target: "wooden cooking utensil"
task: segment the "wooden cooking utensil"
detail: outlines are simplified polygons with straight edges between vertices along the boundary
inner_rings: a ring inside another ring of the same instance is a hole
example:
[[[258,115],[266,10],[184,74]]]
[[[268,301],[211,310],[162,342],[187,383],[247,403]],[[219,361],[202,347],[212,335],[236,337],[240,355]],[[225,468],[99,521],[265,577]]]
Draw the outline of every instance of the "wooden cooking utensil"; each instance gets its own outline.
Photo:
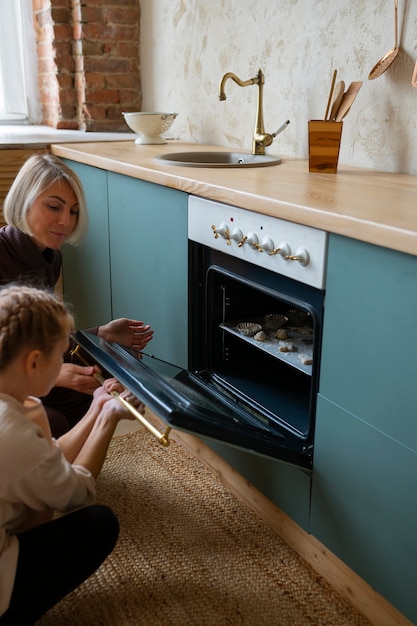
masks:
[[[343,96],[340,106],[337,112],[335,121],[342,121],[349,111],[362,85],[362,81],[353,81],[349,86],[349,87]]]
[[[334,90],[333,101],[330,114],[330,120],[334,122],[343,97],[344,96],[345,84],[343,80],[340,80],[336,85]]]
[[[414,67],[414,69],[411,83],[413,87],[417,88],[417,60]]]
[[[369,80],[375,79],[388,69],[397,56],[399,51],[398,38],[398,0],[394,0],[394,11],[395,33],[395,43],[394,47],[385,54],[377,63],[372,69],[368,77]]]
[[[337,69],[335,69],[333,73],[332,81],[327,104],[324,120],[327,120],[329,115],[330,107],[332,101],[335,85],[337,74]]]

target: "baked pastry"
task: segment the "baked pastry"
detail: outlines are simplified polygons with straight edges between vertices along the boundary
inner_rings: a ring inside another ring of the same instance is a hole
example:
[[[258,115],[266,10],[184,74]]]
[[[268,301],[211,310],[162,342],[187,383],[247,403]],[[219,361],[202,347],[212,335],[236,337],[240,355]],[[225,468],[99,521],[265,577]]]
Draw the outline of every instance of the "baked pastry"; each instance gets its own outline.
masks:
[[[262,326],[259,324],[251,322],[242,322],[238,324],[237,323],[236,329],[238,332],[246,336],[253,336],[257,333],[262,330]]]
[[[297,350],[292,342],[284,341],[279,341],[279,351],[282,352],[292,352]]]
[[[286,329],[285,328],[281,328],[277,330],[276,334],[276,338],[282,340],[284,340],[288,338],[288,333]]]
[[[307,354],[303,353],[298,354],[298,358],[304,366],[305,365],[310,365],[314,362],[313,361],[312,355]]]

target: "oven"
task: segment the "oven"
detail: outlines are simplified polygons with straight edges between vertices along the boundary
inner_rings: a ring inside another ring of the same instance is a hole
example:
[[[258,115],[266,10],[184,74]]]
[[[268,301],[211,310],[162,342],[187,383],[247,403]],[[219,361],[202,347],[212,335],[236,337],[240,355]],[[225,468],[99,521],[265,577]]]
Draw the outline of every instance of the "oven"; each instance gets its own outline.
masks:
[[[179,429],[309,470],[313,464],[315,415],[319,376],[327,245],[327,234],[323,231],[217,202],[189,196],[189,366],[186,371],[145,352],[139,356],[121,346],[107,343],[84,332],[77,332],[77,341],[101,366],[117,378],[168,425],[160,440],[166,443],[170,428]]]

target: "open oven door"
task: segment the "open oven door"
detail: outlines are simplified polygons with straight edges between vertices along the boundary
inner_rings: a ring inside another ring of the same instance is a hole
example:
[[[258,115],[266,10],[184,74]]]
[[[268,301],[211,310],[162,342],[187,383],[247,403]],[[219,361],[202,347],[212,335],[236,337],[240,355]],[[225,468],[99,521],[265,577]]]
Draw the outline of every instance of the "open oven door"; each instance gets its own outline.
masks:
[[[83,331],[78,331],[75,336],[76,341],[101,367],[117,379],[171,428],[185,431],[198,436],[202,436],[307,469],[312,468],[312,446],[305,441],[269,423],[263,423],[232,397],[228,398],[210,386],[204,384],[204,380],[188,371],[141,352],[139,359],[133,351],[118,344],[110,343]]]

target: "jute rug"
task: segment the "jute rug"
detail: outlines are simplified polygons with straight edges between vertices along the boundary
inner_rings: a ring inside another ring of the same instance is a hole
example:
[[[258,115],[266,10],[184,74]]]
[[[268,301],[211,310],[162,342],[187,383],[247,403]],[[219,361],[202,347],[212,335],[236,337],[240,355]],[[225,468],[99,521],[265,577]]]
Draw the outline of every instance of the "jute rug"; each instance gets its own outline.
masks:
[[[98,500],[111,506],[120,519],[121,533],[116,548],[96,574],[56,606],[39,622],[38,626],[298,626],[369,626],[369,622],[359,614],[252,512],[220,482],[218,478],[174,440],[168,448],[163,447],[146,431],[140,430],[113,439],[98,485]]]

